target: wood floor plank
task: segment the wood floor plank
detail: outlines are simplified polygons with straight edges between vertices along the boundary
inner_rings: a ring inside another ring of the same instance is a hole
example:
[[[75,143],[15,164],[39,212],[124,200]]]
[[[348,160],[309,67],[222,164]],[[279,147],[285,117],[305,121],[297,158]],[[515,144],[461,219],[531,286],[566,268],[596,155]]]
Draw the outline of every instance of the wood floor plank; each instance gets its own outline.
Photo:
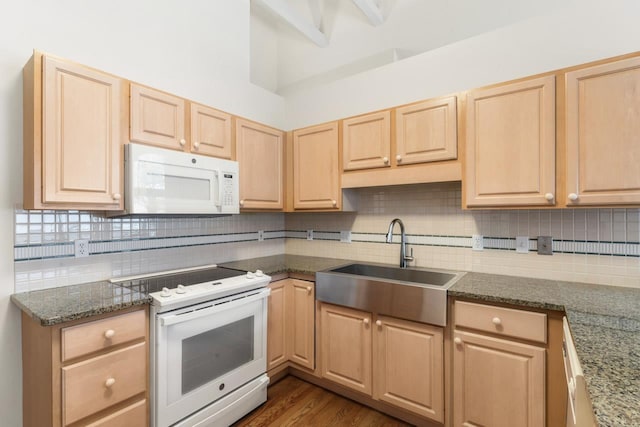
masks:
[[[340,427],[344,426],[359,427],[408,427],[408,424],[316,386],[292,376],[288,376],[268,388],[268,401],[233,425],[235,427],[279,427],[292,426],[318,427],[333,426]]]

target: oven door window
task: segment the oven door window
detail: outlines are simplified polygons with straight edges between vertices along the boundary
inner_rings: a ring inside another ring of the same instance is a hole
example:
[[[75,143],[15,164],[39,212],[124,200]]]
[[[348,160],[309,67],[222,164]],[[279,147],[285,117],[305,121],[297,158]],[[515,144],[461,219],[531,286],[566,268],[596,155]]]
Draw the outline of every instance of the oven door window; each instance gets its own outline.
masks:
[[[251,316],[190,337],[182,340],[182,382],[181,387],[183,395],[188,393],[250,362],[254,359],[254,317]]]

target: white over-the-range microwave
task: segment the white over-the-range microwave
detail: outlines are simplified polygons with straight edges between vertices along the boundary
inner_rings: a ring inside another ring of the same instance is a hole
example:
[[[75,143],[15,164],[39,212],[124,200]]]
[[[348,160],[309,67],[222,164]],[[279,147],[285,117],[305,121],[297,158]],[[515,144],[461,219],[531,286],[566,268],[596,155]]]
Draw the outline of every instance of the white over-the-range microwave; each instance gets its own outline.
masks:
[[[239,214],[239,167],[236,161],[221,159],[133,143],[125,145],[125,212],[119,214]]]

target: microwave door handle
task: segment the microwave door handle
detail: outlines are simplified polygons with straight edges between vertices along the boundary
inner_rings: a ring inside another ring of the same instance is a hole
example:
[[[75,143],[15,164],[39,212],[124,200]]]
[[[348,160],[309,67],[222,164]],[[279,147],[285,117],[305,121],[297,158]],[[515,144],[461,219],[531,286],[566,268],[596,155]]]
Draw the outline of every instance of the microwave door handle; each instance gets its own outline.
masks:
[[[221,175],[222,175],[220,170],[216,170],[215,173],[216,178],[217,182],[217,194],[215,200],[215,206],[220,207],[222,206],[222,200],[223,180]]]
[[[219,305],[215,305],[211,307],[178,315],[176,314],[172,314],[164,316],[163,315],[159,315],[161,326],[167,326],[192,320],[227,310],[268,297],[270,293],[270,288],[265,288],[256,294]]]

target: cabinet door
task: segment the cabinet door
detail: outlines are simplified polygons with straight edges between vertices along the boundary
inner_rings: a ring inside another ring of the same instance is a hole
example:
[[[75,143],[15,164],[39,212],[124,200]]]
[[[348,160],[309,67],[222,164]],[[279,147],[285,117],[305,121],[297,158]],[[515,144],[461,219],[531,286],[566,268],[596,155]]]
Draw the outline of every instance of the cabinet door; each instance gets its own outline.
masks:
[[[321,350],[322,356],[321,371],[323,377],[350,388],[369,395],[372,393],[372,363],[371,330],[370,326],[372,314],[356,310],[325,304],[321,305]]]
[[[315,363],[315,347],[314,343],[315,337],[314,315],[315,309],[314,283],[312,282],[294,279],[289,279],[288,289],[289,293],[288,305],[289,345],[289,360],[297,364],[310,369],[314,369]]]
[[[293,131],[294,201],[294,209],[341,209],[338,154],[338,135],[337,122],[320,125]]]
[[[390,111],[381,112],[344,120],[342,123],[343,135],[343,169],[346,171],[351,170],[390,167]]]
[[[490,88],[472,91],[467,97],[466,125],[465,188],[467,206],[496,206],[553,205],[555,196],[555,76],[548,76]]]
[[[457,99],[455,96],[426,101],[396,109],[396,165],[403,165],[453,159],[457,159],[457,112],[456,105]]]
[[[545,350],[534,346],[458,331],[454,331],[453,391],[454,395],[453,405],[454,426],[531,427],[544,426],[545,419]]]
[[[566,97],[567,118],[566,122],[567,152],[567,205],[640,204],[640,120],[640,58],[637,57],[577,70],[566,74]]]
[[[43,83],[42,116],[43,124],[42,147],[42,172],[43,186],[42,203],[64,203],[68,207],[82,207],[87,204],[98,205],[105,210],[122,209],[122,155],[121,114],[122,84],[120,79],[70,63],[43,56]]]
[[[272,283],[269,285],[271,292],[268,298],[267,335],[267,369],[269,370],[283,363],[287,360],[286,343],[287,332],[286,327],[286,314],[285,310],[286,302],[286,286],[287,280],[281,280]]]
[[[195,103],[190,103],[191,117],[191,151],[199,154],[226,159],[232,159],[231,119],[231,115],[215,109]]]
[[[131,140],[165,148],[187,151],[185,131],[185,100],[150,88],[131,84],[131,125]]]
[[[375,386],[374,390],[375,398],[440,422],[444,422],[444,383],[443,360],[443,328],[385,317],[379,317],[376,323],[374,337],[375,364],[374,369]]]
[[[245,120],[239,119],[236,122],[236,158],[239,163],[240,181],[240,207],[247,209],[284,209],[283,172],[284,147],[283,142],[284,135],[282,131]]]

